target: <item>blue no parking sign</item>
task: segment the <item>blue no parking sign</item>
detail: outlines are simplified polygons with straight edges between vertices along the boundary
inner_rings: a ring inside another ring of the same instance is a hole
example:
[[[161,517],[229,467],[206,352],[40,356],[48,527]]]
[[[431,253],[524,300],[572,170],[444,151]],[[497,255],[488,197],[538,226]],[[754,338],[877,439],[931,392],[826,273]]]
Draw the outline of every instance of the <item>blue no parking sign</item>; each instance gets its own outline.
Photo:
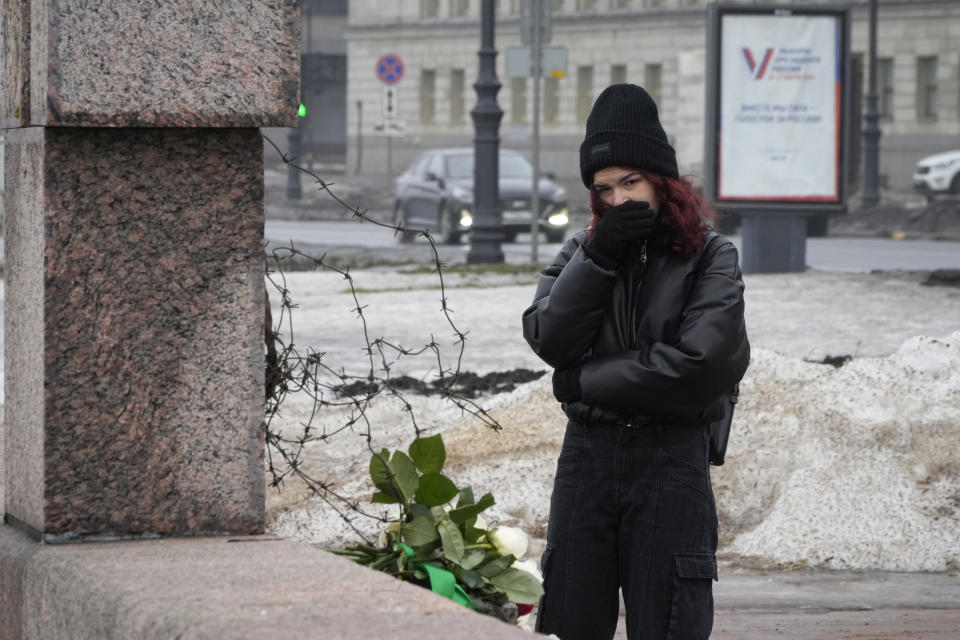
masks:
[[[392,54],[388,54],[380,57],[377,62],[376,67],[376,76],[383,82],[388,85],[394,85],[402,79],[404,72],[404,66],[402,60],[397,56]]]

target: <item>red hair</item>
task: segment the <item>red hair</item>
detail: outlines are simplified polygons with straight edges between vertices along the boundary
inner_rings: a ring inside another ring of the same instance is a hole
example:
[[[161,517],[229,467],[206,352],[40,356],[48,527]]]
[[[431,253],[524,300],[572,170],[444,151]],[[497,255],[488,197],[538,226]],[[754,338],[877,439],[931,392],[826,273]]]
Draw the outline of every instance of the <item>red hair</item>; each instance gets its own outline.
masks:
[[[662,244],[680,255],[689,256],[698,253],[704,246],[706,239],[705,234],[708,223],[716,224],[716,214],[710,204],[697,193],[689,179],[685,175],[679,179],[636,169],[653,187],[659,203],[658,220],[658,232],[659,240]],[[593,229],[606,211],[611,207],[603,202],[598,193],[591,187],[590,192],[590,206],[592,218],[588,233],[592,233]]]

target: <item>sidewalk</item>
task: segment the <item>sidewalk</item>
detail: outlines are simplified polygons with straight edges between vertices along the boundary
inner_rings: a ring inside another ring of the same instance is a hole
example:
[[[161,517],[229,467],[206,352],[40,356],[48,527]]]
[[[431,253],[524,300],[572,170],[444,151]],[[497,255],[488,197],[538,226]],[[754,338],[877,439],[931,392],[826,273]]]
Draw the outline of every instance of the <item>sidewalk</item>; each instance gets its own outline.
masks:
[[[837,640],[846,639],[869,640],[900,640],[908,637],[929,640],[955,640],[960,637],[960,573],[835,572],[806,569],[791,571],[761,571],[720,565],[720,582],[714,583],[715,617],[711,640]],[[622,605],[621,616],[614,639],[627,639]]]
[[[766,572],[727,568],[722,570],[714,590],[717,608],[713,639],[766,640],[777,638],[797,640],[854,638],[861,639],[922,638],[932,640],[960,639],[960,576],[956,573],[832,572],[809,570]]]

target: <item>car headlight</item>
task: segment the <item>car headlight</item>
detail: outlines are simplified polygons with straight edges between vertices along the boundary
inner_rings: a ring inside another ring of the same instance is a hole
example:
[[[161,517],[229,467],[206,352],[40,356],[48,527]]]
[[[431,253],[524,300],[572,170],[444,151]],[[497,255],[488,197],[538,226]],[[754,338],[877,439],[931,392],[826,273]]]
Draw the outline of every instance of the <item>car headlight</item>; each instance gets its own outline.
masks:
[[[464,187],[457,185],[453,185],[451,188],[451,194],[458,200],[465,203],[472,203],[472,192]]]
[[[569,224],[569,214],[567,208],[563,208],[551,214],[547,219],[548,224],[555,226],[563,226]]]
[[[470,211],[466,209],[462,209],[460,213],[460,217],[459,224],[464,227],[468,227],[472,226],[473,219]]]

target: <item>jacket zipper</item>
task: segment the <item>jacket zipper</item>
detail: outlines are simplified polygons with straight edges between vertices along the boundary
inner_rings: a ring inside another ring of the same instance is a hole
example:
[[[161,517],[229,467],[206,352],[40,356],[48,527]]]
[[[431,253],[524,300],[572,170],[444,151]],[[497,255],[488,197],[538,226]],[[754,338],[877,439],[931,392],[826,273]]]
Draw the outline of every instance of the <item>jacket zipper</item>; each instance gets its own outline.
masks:
[[[637,282],[630,282],[631,287],[630,296],[630,307],[628,328],[630,328],[630,350],[636,349],[637,336],[639,319],[638,315],[639,289],[643,281],[647,265],[647,241],[645,240],[641,243],[640,258],[640,267]]]

